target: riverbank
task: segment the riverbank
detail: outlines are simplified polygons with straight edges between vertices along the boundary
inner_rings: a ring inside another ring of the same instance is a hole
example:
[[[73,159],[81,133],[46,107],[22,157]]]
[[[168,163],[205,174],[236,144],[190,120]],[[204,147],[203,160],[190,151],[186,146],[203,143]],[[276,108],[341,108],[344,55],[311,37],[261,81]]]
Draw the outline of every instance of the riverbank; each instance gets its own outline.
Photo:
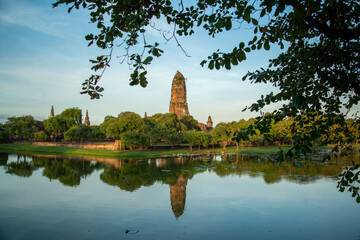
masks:
[[[152,158],[170,156],[186,155],[195,154],[217,153],[221,154],[226,153],[231,153],[250,154],[254,155],[275,153],[279,151],[281,146],[284,151],[290,149],[291,146],[287,145],[279,146],[268,146],[256,147],[254,146],[246,147],[242,150],[237,150],[236,147],[229,147],[225,150],[222,148],[211,148],[191,151],[188,149],[166,150],[140,150],[136,151],[124,150],[119,151],[113,150],[92,149],[88,149],[53,146],[46,146],[26,144],[0,144],[0,152],[3,153],[32,154],[36,154],[45,155],[50,154],[68,156],[66,155],[75,156],[92,156],[96,157],[119,158],[125,159],[126,158]]]

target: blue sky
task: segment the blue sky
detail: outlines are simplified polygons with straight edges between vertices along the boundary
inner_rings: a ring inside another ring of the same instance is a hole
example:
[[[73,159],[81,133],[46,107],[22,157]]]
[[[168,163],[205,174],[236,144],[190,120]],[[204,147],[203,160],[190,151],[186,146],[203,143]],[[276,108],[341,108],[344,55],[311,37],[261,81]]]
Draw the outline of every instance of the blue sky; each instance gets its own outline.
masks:
[[[183,47],[192,57],[186,57],[174,40],[160,47],[166,52],[148,68],[148,87],[129,86],[129,76],[131,72],[127,64],[120,64],[116,56],[121,55],[121,49],[116,49],[111,66],[105,73],[100,83],[105,89],[103,98],[99,100],[90,100],[88,96],[79,94],[82,82],[92,74],[90,60],[103,52],[94,46],[88,47],[84,35],[96,31],[96,27],[89,23],[89,13],[84,10],[67,13],[67,7],[63,6],[53,9],[51,5],[56,0],[0,0],[0,83],[1,87],[0,102],[0,121],[4,122],[10,116],[32,115],[37,119],[45,119],[49,116],[51,105],[55,107],[55,115],[69,107],[77,107],[83,110],[83,115],[88,108],[91,123],[96,125],[101,123],[106,115],[116,115],[123,111],[133,111],[143,116],[146,111],[148,115],[168,112],[172,79],[178,69],[187,79],[187,92],[189,111],[199,122],[205,122],[210,114],[215,124],[253,117],[258,113],[242,112],[243,108],[256,101],[261,95],[277,89],[267,85],[244,82],[240,79],[248,71],[267,66],[268,59],[276,56],[280,52],[275,46],[269,51],[261,51],[248,55],[248,59],[231,70],[210,70],[199,63],[218,48],[223,51],[230,50],[242,40],[250,40],[252,30],[244,27],[240,30],[229,31],[213,39],[201,31],[190,37],[179,39]],[[155,40],[162,44],[166,42],[156,31],[149,31],[148,40]],[[168,27],[161,20],[156,23],[158,27]],[[273,110],[270,106],[267,110]]]

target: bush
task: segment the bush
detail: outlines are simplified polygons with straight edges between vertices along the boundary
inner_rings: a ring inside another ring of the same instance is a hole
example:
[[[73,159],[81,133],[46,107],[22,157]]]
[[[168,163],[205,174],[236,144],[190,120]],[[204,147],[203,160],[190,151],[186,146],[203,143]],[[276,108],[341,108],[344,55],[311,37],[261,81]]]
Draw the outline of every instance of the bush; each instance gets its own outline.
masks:
[[[64,139],[67,141],[76,141],[81,140],[79,141],[94,139],[103,139],[106,137],[104,133],[97,127],[93,127],[82,125],[78,125],[71,127],[69,130],[64,133]]]
[[[92,130],[92,128],[88,126],[82,125],[77,125],[72,127],[64,133],[64,139],[67,141],[74,141],[78,140],[82,141],[83,140],[88,139],[88,135]]]
[[[37,141],[48,141],[50,139],[48,135],[46,133],[42,132],[35,132],[34,135],[34,139]]]
[[[133,148],[137,148],[141,146],[141,147],[145,147],[149,146],[150,142],[150,140],[148,136],[143,134],[139,132],[134,131],[130,131],[121,134],[121,142],[126,146],[124,147],[130,148],[131,151]]]
[[[89,133],[88,131],[87,138],[90,139],[105,139],[106,137],[106,135],[98,128],[92,127],[92,129]]]
[[[7,142],[9,139],[9,133],[7,131],[1,130],[0,131],[0,142]]]

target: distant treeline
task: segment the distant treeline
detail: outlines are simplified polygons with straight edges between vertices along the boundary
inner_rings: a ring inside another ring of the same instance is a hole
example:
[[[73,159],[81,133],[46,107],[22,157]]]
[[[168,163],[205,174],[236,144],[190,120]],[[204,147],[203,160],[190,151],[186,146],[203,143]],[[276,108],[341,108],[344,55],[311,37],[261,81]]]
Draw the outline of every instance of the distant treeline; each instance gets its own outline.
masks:
[[[80,109],[76,108],[70,108],[57,115],[46,120],[42,121],[35,120],[32,116],[10,117],[5,124],[0,124],[0,141],[5,142],[11,140],[52,141],[59,141],[76,142],[102,140],[120,140],[123,146],[128,149],[145,148],[150,146],[167,145],[173,146],[181,144],[185,144],[189,146],[191,150],[193,146],[202,147],[206,147],[220,144],[224,148],[229,145],[236,145],[237,147],[247,145],[284,144],[292,144],[294,134],[299,131],[306,131],[311,124],[310,121],[307,126],[299,126],[294,120],[289,118],[272,124],[269,132],[265,135],[256,130],[246,137],[234,139],[236,133],[243,131],[256,122],[254,118],[226,123],[222,122],[218,124],[208,133],[202,132],[198,126],[198,122],[191,116],[185,116],[179,120],[175,114],[167,113],[163,114],[159,113],[151,116],[142,118],[141,116],[133,112],[123,112],[116,116],[106,116],[103,122],[98,126],[87,126],[82,123],[82,113]],[[333,126],[330,132],[330,136],[323,136],[318,138],[317,144],[321,144],[323,139],[327,139],[327,143],[336,143],[341,139],[347,140],[349,135],[356,135],[359,140],[359,124],[355,124],[354,119],[347,119],[347,126]]]

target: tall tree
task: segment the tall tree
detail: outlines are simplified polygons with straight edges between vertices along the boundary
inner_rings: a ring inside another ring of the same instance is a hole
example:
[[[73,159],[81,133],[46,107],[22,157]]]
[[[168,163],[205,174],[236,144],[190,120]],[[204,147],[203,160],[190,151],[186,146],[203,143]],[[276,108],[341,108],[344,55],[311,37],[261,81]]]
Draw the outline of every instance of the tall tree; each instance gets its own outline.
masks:
[[[24,139],[28,139],[32,138],[34,133],[44,128],[42,122],[35,120],[33,116],[29,115],[25,116],[19,117],[12,117],[8,118],[8,119],[4,126],[9,130],[9,135],[13,137],[21,140]]]
[[[52,137],[55,142],[57,138],[63,136],[63,133],[68,130],[71,126],[66,120],[59,115],[57,115],[44,121],[45,129],[51,136]]]
[[[82,111],[80,109],[76,108],[67,108],[69,109],[65,109],[60,115],[62,118],[66,118],[70,119],[74,121],[74,123],[78,125],[82,123]]]
[[[100,125],[100,129],[105,132],[106,136],[114,138],[119,139],[121,138],[121,134],[125,132],[132,131],[142,132],[145,131],[145,125],[140,115],[137,114],[133,112],[123,112],[119,114],[117,118],[113,117],[109,117],[107,116],[104,120],[104,122]]]

